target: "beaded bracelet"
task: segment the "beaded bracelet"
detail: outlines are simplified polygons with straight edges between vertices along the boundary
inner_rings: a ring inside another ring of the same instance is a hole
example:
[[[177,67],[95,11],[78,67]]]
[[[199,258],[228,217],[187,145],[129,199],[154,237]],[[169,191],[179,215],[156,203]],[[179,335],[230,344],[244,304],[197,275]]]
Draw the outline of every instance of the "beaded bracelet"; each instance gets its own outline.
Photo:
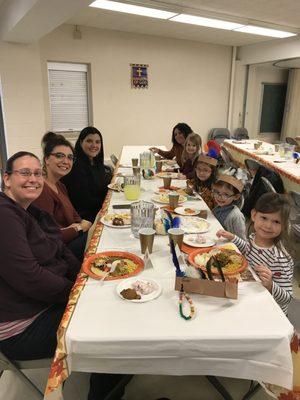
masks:
[[[179,309],[180,315],[183,319],[188,320],[192,319],[195,313],[195,308],[192,301],[190,297],[187,293],[184,292],[183,285],[181,285],[181,288],[179,294]],[[183,310],[183,302],[184,298],[186,299],[190,306],[190,313],[187,317],[184,313]]]

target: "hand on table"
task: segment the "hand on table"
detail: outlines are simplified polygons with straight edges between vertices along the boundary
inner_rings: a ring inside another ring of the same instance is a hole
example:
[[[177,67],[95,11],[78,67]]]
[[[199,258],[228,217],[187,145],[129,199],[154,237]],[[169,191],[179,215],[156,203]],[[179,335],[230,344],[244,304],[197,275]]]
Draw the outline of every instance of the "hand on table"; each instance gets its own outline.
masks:
[[[187,177],[183,174],[179,172],[177,178],[183,180],[187,179],[185,178]]]
[[[220,229],[222,230],[219,230],[216,234],[217,237],[220,238],[222,237],[229,240],[230,241],[232,241],[234,239],[235,235],[230,232]]]
[[[156,147],[150,147],[149,150],[154,153],[158,153],[160,149]]]
[[[272,274],[271,270],[267,267],[263,265],[258,265],[260,266],[255,266],[254,269],[261,281],[262,285],[268,289],[271,293],[272,288],[272,284],[273,282],[272,278]]]

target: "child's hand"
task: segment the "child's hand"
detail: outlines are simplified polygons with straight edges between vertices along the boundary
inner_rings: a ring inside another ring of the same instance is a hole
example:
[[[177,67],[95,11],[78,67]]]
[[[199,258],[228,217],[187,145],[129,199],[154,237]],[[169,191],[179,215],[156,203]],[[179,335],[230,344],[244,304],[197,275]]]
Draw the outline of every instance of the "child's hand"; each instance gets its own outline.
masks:
[[[223,230],[219,230],[216,234],[216,235],[218,238],[223,237],[229,240],[230,241],[232,241],[234,239],[235,235],[230,232]]]
[[[272,288],[272,284],[273,282],[272,278],[272,274],[271,270],[267,267],[263,265],[258,265],[260,266],[255,266],[255,268],[254,269],[261,281],[264,287],[266,287],[271,293]]]
[[[185,178],[187,177],[183,174],[179,173],[178,174],[177,178],[183,180],[187,179]]]

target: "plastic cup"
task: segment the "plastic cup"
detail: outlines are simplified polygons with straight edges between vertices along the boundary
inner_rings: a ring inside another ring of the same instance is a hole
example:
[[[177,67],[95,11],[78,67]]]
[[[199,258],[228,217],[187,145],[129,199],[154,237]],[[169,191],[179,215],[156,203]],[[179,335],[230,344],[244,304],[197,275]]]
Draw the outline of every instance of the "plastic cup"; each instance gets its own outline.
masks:
[[[147,247],[149,252],[151,255],[153,248],[154,238],[155,234],[155,230],[152,228],[141,228],[139,231],[139,236],[141,249],[141,253],[144,254],[145,254]]]
[[[172,240],[174,244],[176,247],[176,243],[178,245],[180,249],[182,248],[184,233],[184,232],[182,229],[178,228],[170,228],[168,231],[169,239],[170,243]]]
[[[163,177],[163,187],[166,189],[170,189],[171,185],[172,178],[170,177]]]
[[[168,198],[169,196],[169,204],[170,208],[174,210],[178,205],[179,199],[179,194],[175,192],[176,193],[169,193]]]
[[[137,200],[140,196],[140,177],[135,175],[131,176],[125,176],[124,179],[124,194],[126,199],[130,201]]]
[[[139,159],[137,158],[132,158],[132,165],[133,167],[137,167],[138,165]]]

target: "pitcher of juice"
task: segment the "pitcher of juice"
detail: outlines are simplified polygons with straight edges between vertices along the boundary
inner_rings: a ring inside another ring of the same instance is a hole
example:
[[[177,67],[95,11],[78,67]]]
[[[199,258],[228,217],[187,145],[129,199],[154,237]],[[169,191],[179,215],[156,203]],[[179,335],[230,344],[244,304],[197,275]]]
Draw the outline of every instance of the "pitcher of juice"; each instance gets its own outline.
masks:
[[[124,190],[125,198],[130,201],[136,200],[139,199],[140,195],[140,175],[133,175],[129,176],[125,176],[124,179]]]

